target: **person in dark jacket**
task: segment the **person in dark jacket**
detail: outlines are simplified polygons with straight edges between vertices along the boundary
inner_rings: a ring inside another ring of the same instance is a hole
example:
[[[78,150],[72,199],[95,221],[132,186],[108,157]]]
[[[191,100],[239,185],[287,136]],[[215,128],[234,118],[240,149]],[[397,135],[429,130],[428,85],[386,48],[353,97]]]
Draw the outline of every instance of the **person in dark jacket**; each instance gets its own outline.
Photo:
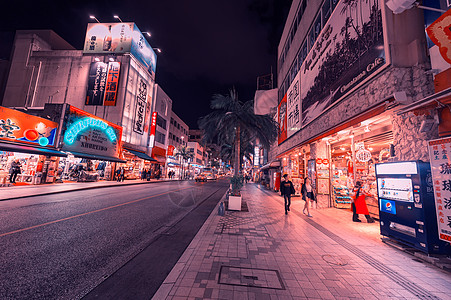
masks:
[[[281,184],[280,190],[281,192],[281,194],[284,198],[285,210],[285,214],[288,214],[288,211],[290,211],[291,199],[291,195],[296,193],[292,182],[288,179],[288,175],[286,174],[283,175],[284,180]]]
[[[305,202],[303,212],[305,215],[307,210],[307,215],[308,217],[312,217],[312,216],[309,211],[309,207],[311,201],[312,204],[316,199],[315,193],[311,185],[311,181],[307,176],[304,180],[304,184],[302,185],[301,190],[302,198]]]
[[[11,163],[10,176],[9,180],[11,184],[12,183],[16,183],[16,179],[18,174],[21,174],[21,165],[19,159],[17,159]]]

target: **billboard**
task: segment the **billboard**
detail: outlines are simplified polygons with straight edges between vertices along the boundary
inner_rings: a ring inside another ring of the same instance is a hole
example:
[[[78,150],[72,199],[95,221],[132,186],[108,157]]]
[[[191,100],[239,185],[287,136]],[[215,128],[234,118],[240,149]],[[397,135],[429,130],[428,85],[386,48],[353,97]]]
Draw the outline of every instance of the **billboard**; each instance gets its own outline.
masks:
[[[155,140],[156,128],[156,122],[158,113],[157,112],[153,112],[152,114],[151,125],[150,134],[149,147],[154,147]]]
[[[145,121],[147,101],[148,84],[141,76],[138,81],[138,89],[136,97],[134,117],[133,118],[133,131],[141,135],[143,135],[145,127]]]
[[[279,145],[287,139],[287,95],[285,95],[280,103],[279,102],[277,113],[277,121],[279,126],[278,137],[278,143]]]
[[[290,86],[288,90],[286,95],[287,99],[287,138],[291,137],[295,133],[301,129],[301,113],[300,108],[301,110],[300,89],[300,72],[298,72]]]
[[[62,150],[71,152],[72,151],[81,153],[106,156],[118,158],[119,157],[122,132],[122,127],[109,122],[75,107],[70,106],[66,114],[66,120]]]
[[[0,106],[0,140],[10,141],[11,142],[22,143],[45,147],[54,147],[55,145],[58,124],[49,120],[28,114],[12,109]]]
[[[154,75],[156,70],[156,55],[152,48],[147,41],[138,28],[135,23],[89,23],[87,29],[84,46],[83,53],[94,54],[117,54],[130,53],[141,62],[152,75]]]
[[[340,1],[328,21],[324,26],[318,38],[313,38],[319,33],[318,24],[321,29],[321,20],[315,22],[311,29],[308,41],[311,49],[300,67],[300,77],[301,85],[300,89],[302,106],[302,128],[309,123],[378,71],[388,64],[385,57],[381,7],[378,0],[370,1]]]
[[[114,106],[116,105],[118,89],[120,69],[120,62],[109,62],[108,65],[108,70],[105,90],[105,94],[103,104],[106,106]]]
[[[90,66],[88,78],[88,85],[86,98],[85,105],[103,105],[105,87],[107,78],[107,74],[108,66],[105,62],[92,62]]]

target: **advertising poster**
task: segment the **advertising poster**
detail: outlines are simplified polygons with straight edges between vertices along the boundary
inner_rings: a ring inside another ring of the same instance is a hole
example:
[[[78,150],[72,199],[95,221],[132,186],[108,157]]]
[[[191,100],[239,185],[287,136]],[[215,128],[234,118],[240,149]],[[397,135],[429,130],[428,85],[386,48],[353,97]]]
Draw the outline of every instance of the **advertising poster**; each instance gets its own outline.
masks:
[[[84,46],[83,53],[126,53],[131,51],[131,47],[134,27],[134,23],[89,23],[87,29]]]
[[[298,72],[290,86],[287,92],[287,138],[291,137],[295,133],[300,130],[301,126],[301,113],[300,84],[300,72]]]
[[[144,64],[152,76],[154,76],[156,71],[156,61],[157,57],[151,46],[149,44],[146,39],[138,28],[135,23],[133,31],[133,35],[131,47],[131,53],[143,64]]]
[[[277,113],[277,121],[279,126],[278,137],[278,143],[279,145],[287,139],[287,97],[286,94],[280,103],[279,102]]]
[[[150,136],[149,143],[149,147],[154,147],[156,130],[156,125],[157,117],[158,113],[157,112],[153,112],[152,114],[151,123]]]
[[[71,106],[66,113],[67,117],[66,128],[64,132],[64,142],[62,150],[71,152],[72,151],[81,153],[106,156],[118,158],[120,153],[121,140],[122,134],[122,127],[97,117],[75,107]]]
[[[380,4],[378,0],[369,1],[339,1],[331,16],[304,61],[300,70],[302,113],[302,126],[305,126],[338,101],[345,95],[363,82],[378,70],[387,65],[385,55]]]
[[[135,110],[133,121],[133,131],[141,135],[143,135],[144,131],[145,121],[146,110],[147,96],[148,89],[147,88],[147,83],[143,78],[139,78],[138,83],[138,89],[136,97],[136,101]]]
[[[57,132],[58,124],[49,120],[28,114],[12,109],[0,106],[0,140],[9,141],[19,143],[33,144],[37,146],[47,147],[51,147],[55,146],[55,140]]]
[[[107,77],[108,64],[101,62],[92,62],[90,66],[88,81],[88,86],[86,98],[85,105],[103,105],[105,88]]]
[[[433,140],[428,142],[434,192],[438,231],[439,238],[444,241],[451,242],[451,161],[450,157],[451,153],[451,138],[443,138],[445,139]]]
[[[119,80],[120,68],[120,62],[109,62],[108,65],[108,70],[106,84],[104,100],[103,104],[105,105],[103,106],[114,106],[116,105],[118,89]]]
[[[175,146],[171,145],[169,145],[167,149],[167,156],[173,156],[174,154],[174,152]]]

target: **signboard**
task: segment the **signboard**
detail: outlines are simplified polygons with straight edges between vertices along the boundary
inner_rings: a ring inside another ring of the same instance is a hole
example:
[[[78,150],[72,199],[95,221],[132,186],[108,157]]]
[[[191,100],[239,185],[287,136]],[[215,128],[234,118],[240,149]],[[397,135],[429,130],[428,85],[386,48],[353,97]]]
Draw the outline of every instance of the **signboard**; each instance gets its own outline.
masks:
[[[28,114],[12,109],[0,106],[0,140],[10,141],[13,142],[30,144],[45,147],[51,147],[55,146],[55,140],[57,132],[58,124],[49,120]]]
[[[174,154],[174,152],[175,146],[171,145],[169,145],[167,149],[167,156],[173,156]]]
[[[82,152],[80,153],[106,156],[118,158],[120,151],[120,145],[122,133],[122,127],[97,117],[75,107],[71,106],[66,114],[67,118],[66,127],[64,134],[63,145],[62,150],[67,151]]]
[[[254,154],[253,156],[254,166],[259,166],[260,162],[260,149],[257,145],[255,148],[254,146]]]
[[[105,87],[107,78],[107,74],[108,66],[105,62],[92,62],[89,69],[88,86],[86,98],[85,105],[103,105],[104,98],[105,94]]]
[[[141,135],[143,135],[144,131],[146,111],[147,97],[147,83],[143,78],[139,78],[138,85],[138,89],[136,97],[136,101],[135,110],[133,121],[133,131]]]
[[[295,133],[301,129],[301,113],[300,108],[301,110],[300,87],[300,72],[298,72],[290,86],[287,92],[287,138],[291,137]]]
[[[300,89],[302,106],[302,126],[305,126],[359,85],[387,64],[385,58],[381,8],[378,1],[367,2],[363,1],[355,1],[352,5],[345,1],[339,1],[331,16],[313,45],[309,48],[311,49],[300,68],[300,79],[301,85]],[[313,26],[311,33],[320,32]]]
[[[135,23],[89,23],[87,29],[84,46],[83,53],[96,54],[103,54],[116,53],[114,54],[130,53],[144,65],[153,76],[156,70],[156,55],[152,48],[147,41],[138,28]]]
[[[451,65],[451,25],[450,27],[451,21],[451,9],[450,9],[442,15],[429,26],[426,30],[429,37],[435,45],[439,46],[439,51],[444,60]]]
[[[277,117],[278,117],[277,121],[279,126],[278,135],[278,143],[279,145],[287,139],[287,97],[286,94],[280,103],[279,102],[277,113]]]
[[[443,138],[445,139],[433,140],[428,142],[429,153],[431,166],[433,186],[435,195],[435,203],[439,238],[444,241],[451,242],[451,159],[451,138]]]
[[[108,65],[108,70],[105,90],[105,94],[103,104],[106,106],[115,106],[116,104],[118,89],[119,80],[120,68],[120,62],[109,62]]]
[[[153,112],[152,114],[151,125],[150,134],[149,147],[154,147],[155,137],[156,132],[156,128],[157,112]]]

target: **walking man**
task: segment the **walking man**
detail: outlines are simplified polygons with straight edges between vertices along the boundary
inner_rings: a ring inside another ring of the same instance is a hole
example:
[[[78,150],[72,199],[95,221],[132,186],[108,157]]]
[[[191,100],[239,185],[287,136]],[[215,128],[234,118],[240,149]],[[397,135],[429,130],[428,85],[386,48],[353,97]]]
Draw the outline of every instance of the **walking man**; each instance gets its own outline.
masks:
[[[288,179],[288,175],[284,173],[283,177],[284,181],[281,183],[281,187],[280,188],[281,194],[284,198],[285,210],[285,214],[288,214],[288,211],[290,211],[291,199],[291,195],[296,193],[292,182]]]

